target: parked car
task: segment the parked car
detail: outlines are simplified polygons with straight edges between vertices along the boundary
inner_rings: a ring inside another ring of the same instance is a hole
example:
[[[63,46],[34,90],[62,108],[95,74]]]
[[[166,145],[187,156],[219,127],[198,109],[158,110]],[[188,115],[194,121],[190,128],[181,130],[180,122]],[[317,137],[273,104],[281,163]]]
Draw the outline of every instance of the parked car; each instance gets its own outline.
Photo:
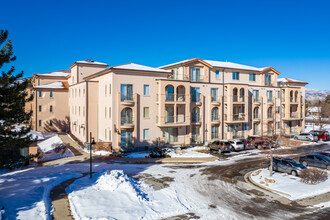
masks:
[[[320,140],[325,141],[330,140],[330,135],[328,131],[314,130],[310,131],[309,133],[316,135],[317,135],[318,140]]]
[[[330,158],[330,151],[321,151],[323,152],[319,152],[318,154],[326,156],[329,158]]]
[[[278,158],[273,158],[273,170],[278,172],[282,172],[290,174],[294,176],[296,176],[300,175],[300,171],[303,169],[306,169],[307,167],[293,159],[287,158],[282,158],[284,159]]]
[[[300,158],[300,164],[301,162],[304,166],[308,166],[321,168],[325,169],[330,170],[330,158],[324,155],[318,154],[311,154],[313,155],[309,155],[301,157]]]
[[[244,150],[244,145],[242,141],[237,139],[233,139],[229,141],[229,142],[231,146],[231,150],[233,151],[237,151]]]
[[[216,150],[220,152],[218,153],[226,153],[231,151],[231,146],[228,140],[215,140],[211,141],[208,145],[208,146],[210,149],[211,150]]]
[[[246,139],[239,139],[244,145],[244,150],[251,149],[252,147],[251,143]]]
[[[261,137],[259,136],[249,136],[247,139],[247,141],[249,141],[251,145],[251,147],[258,148],[265,148],[269,146],[269,143]]]
[[[313,141],[313,134],[309,133],[301,133],[294,136],[295,141],[296,140],[309,141]],[[316,135],[314,137],[314,141],[317,141],[318,139]]]

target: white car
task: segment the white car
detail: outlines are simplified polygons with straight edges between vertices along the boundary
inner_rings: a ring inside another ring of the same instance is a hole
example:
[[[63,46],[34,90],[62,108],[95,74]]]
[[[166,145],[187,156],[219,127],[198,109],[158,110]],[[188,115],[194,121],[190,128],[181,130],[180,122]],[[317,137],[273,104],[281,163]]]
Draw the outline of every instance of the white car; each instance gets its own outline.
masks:
[[[242,141],[241,140],[233,139],[234,140],[230,140],[229,142],[231,146],[231,150],[233,151],[237,151],[244,150],[244,145]]]
[[[309,133],[301,133],[299,134],[294,136],[295,141],[296,140],[309,141],[313,141],[313,134]],[[314,139],[314,141],[317,141],[317,135]]]

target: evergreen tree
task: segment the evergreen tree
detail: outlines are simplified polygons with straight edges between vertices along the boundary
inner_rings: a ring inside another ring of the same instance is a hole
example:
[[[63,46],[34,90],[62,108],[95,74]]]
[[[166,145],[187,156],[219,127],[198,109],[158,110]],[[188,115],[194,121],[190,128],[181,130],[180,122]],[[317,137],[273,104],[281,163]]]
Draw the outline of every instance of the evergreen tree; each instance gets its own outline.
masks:
[[[28,97],[26,91],[28,84],[28,80],[19,80],[23,75],[23,71],[15,75],[14,74],[15,68],[13,66],[6,71],[2,68],[4,64],[8,64],[16,60],[16,57],[14,56],[12,44],[10,39],[7,40],[8,35],[8,31],[1,30],[0,35],[0,68],[1,72],[0,81],[0,166],[7,161],[17,161],[21,158],[20,153],[20,149],[30,146],[31,141],[29,133],[31,128],[29,124],[32,112],[25,112],[25,103],[31,101],[33,97]]]

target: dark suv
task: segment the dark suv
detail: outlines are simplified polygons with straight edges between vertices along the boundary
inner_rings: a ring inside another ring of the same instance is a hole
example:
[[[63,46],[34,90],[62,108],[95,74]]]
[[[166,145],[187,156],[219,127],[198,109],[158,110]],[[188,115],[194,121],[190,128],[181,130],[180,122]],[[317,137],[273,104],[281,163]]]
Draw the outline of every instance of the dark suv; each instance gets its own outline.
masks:
[[[231,148],[230,142],[227,140],[215,140],[211,141],[208,145],[208,146],[210,149],[211,150],[216,150],[220,152],[218,153],[223,153],[230,152]]]

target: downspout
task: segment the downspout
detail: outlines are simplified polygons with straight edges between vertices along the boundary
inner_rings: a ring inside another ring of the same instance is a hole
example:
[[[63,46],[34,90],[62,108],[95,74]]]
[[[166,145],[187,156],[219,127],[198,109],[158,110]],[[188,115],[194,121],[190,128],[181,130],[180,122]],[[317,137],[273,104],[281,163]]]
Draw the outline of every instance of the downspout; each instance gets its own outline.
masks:
[[[38,96],[37,92],[38,94],[37,90],[35,90],[36,92],[36,96],[35,109],[35,113],[34,111],[35,117],[35,127],[36,131],[38,131],[37,122],[38,122],[37,117],[37,104]]]

